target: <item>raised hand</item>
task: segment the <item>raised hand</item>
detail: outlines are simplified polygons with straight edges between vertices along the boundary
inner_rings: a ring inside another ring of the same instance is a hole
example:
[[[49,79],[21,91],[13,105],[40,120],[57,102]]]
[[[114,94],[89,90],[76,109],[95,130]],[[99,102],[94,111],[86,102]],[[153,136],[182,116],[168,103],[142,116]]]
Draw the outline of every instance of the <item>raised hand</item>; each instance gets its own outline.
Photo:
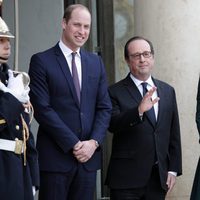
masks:
[[[142,100],[138,108],[140,114],[142,114],[147,111],[151,109],[152,108],[154,104],[158,102],[160,98],[158,97],[157,97],[154,99],[152,99],[152,97],[153,93],[158,89],[156,87],[152,87],[145,95]]]

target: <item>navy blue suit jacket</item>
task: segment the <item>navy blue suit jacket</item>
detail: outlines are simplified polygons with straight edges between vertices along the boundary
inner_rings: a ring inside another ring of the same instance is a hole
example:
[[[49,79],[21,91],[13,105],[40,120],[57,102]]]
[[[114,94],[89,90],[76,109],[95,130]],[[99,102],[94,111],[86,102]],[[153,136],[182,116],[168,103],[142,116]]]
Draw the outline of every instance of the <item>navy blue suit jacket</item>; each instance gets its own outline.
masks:
[[[30,98],[35,111],[35,118],[39,124],[39,128],[37,138],[37,147],[39,154],[39,158],[40,170],[65,172],[71,169],[77,162],[72,153],[73,146],[80,140],[82,141],[92,139],[96,140],[101,144],[105,136],[107,128],[109,124],[111,108],[111,104],[107,89],[107,81],[104,66],[100,57],[94,54],[81,50],[82,78],[81,101],[80,106],[77,98],[71,74],[65,58],[58,44],[56,46],[43,52],[33,55],[31,59],[29,73],[31,81],[30,84]],[[89,170],[96,170],[100,168],[101,158],[100,160],[101,151],[97,149],[91,159],[83,165]]]

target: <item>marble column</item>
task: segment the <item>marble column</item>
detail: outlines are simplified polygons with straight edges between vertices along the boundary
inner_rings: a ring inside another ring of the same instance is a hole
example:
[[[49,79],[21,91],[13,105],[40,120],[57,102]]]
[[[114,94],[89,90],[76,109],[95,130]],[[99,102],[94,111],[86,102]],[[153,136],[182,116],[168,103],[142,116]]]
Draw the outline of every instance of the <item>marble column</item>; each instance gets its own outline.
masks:
[[[177,182],[173,191],[168,197],[169,200],[188,200],[190,194],[196,167],[200,152],[200,147],[198,141],[199,138],[195,122],[196,101],[197,85],[200,72],[200,4],[200,0],[175,0],[169,0],[165,1],[161,0],[134,0],[134,34],[146,37],[152,41],[154,45],[156,62],[153,74],[157,78],[165,81],[175,87],[180,117],[182,143],[183,165],[183,175],[177,179]]]

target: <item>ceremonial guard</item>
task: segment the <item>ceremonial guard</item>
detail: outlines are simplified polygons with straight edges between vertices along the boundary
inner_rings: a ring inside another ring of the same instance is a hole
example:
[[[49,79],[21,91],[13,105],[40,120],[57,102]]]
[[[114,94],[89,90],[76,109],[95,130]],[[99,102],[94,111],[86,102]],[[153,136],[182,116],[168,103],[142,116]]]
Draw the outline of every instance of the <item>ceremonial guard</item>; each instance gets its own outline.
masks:
[[[25,73],[16,73],[10,69],[6,63],[10,55],[10,38],[15,38],[10,32],[5,22],[0,17],[0,89],[0,199],[5,200],[34,200],[35,191],[39,186],[39,172],[37,152],[35,146],[34,138],[29,128],[30,118],[30,108],[31,108],[28,95],[29,89],[28,84],[29,80]]]

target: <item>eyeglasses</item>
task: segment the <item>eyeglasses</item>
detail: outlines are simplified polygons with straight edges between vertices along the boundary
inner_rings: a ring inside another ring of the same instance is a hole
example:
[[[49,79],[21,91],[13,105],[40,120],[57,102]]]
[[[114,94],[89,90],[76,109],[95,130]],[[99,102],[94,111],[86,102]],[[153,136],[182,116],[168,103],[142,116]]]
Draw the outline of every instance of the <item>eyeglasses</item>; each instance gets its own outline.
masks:
[[[145,58],[150,58],[152,56],[152,52],[148,51],[144,51],[143,53],[137,53],[130,55],[129,56],[133,59],[139,60],[141,57],[142,56]]]

